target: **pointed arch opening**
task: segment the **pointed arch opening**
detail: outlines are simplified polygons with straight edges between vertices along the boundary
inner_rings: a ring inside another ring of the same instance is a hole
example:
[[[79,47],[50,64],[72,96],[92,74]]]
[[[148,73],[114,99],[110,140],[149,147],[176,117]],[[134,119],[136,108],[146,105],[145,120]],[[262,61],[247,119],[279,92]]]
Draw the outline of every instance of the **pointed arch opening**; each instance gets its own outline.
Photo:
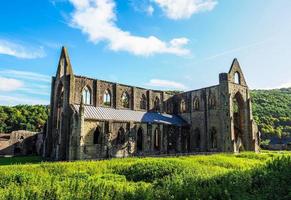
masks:
[[[124,108],[129,108],[130,102],[129,94],[127,92],[123,92],[121,99],[122,105]]]
[[[56,127],[59,134],[60,132],[62,121],[62,117],[64,102],[64,87],[62,83],[60,82],[58,86],[56,98],[57,98],[57,108],[56,106],[57,112],[56,111],[57,115],[57,118],[56,116],[57,122]]]
[[[107,106],[111,106],[111,94],[110,90],[106,89],[104,92],[103,97],[103,105]]]
[[[240,73],[239,72],[235,72],[234,75],[234,83],[239,84],[241,84],[241,80]]]
[[[93,144],[101,144],[101,133],[100,128],[101,127],[97,126],[93,134]]]
[[[180,111],[181,113],[185,113],[186,111],[186,103],[184,99],[183,98],[180,102]]]
[[[160,112],[160,99],[157,97],[156,96],[154,103],[154,109],[156,112]]]
[[[234,97],[233,100],[232,110],[233,114],[233,118],[234,134],[234,138],[236,151],[239,151],[244,150],[245,147],[244,142],[244,130],[243,126],[244,120],[244,101],[242,96],[240,92],[237,92]]]
[[[140,100],[140,109],[145,110],[147,109],[147,99],[145,95],[143,93]]]
[[[191,151],[190,133],[189,128],[187,127],[182,127],[181,134],[181,143],[182,147],[181,149],[183,153],[187,153]]]
[[[215,109],[216,107],[216,98],[214,94],[210,94],[209,96],[208,103],[210,109]]]
[[[197,97],[195,97],[193,101],[193,109],[194,111],[198,111],[200,109],[200,105],[199,98]]]
[[[89,88],[90,87],[85,86],[82,91],[83,100],[84,104],[89,105],[91,105],[91,92]]]
[[[117,134],[117,138],[116,141],[117,145],[123,145],[125,142],[125,131],[123,127],[120,127]]]
[[[142,152],[143,150],[143,130],[140,126],[137,132],[137,152]]]

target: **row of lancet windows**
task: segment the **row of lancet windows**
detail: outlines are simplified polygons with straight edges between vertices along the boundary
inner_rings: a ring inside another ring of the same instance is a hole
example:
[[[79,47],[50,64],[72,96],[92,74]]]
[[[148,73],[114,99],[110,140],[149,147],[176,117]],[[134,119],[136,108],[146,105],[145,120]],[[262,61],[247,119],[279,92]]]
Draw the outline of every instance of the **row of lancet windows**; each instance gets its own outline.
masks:
[[[210,95],[208,101],[208,105],[210,109],[212,109],[216,107],[216,100],[214,95]],[[199,111],[200,109],[200,102],[198,97],[195,97],[193,101],[193,111]],[[186,108],[186,102],[183,98],[180,102],[180,112],[183,113],[187,111]]]
[[[89,88],[87,86],[83,89],[82,93],[84,105],[85,104],[89,105],[92,104],[91,92]],[[123,92],[121,98],[121,103],[122,107],[127,108],[131,107],[130,106],[130,97],[128,93],[127,92]],[[112,101],[111,94],[109,90],[105,90],[103,96],[103,105],[106,106],[110,106],[112,105]],[[148,106],[147,103],[147,99],[145,95],[143,93],[140,100],[140,106],[139,104],[140,109],[145,110],[146,110]],[[154,103],[154,110],[158,112],[160,111],[160,99],[157,97],[156,96]]]

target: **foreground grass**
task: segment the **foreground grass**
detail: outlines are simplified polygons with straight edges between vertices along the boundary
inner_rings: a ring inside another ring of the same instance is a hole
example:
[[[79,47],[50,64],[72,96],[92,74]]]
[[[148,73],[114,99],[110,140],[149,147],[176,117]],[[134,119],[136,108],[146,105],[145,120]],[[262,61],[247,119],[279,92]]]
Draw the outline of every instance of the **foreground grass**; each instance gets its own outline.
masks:
[[[274,153],[266,152],[259,154],[245,152],[237,155],[229,154],[219,154],[204,156],[196,156],[161,158],[138,158],[116,159],[101,161],[54,162],[56,163],[43,162],[38,164],[12,165],[0,166],[0,199],[97,199],[287,199],[291,199],[291,153]]]

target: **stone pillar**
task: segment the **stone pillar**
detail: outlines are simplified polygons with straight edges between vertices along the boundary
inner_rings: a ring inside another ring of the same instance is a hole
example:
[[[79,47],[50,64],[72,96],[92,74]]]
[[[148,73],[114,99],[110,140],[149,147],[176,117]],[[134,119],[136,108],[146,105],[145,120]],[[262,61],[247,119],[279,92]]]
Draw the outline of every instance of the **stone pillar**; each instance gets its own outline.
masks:
[[[79,126],[80,136],[79,141],[80,139],[79,152],[79,159],[83,159],[84,153],[84,129],[85,124],[84,109],[83,96],[81,96],[81,103],[79,109],[79,114],[80,116],[79,121],[80,125]]]
[[[136,145],[135,146],[136,137],[136,133],[135,126],[133,122],[130,122],[129,128],[128,139],[128,154],[129,156],[134,154],[136,150],[135,151]]]

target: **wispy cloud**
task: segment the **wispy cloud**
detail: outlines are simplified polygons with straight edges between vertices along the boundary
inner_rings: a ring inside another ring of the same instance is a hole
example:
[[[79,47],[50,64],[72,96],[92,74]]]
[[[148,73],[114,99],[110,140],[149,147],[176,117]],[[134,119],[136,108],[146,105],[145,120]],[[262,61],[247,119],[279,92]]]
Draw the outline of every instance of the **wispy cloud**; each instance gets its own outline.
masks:
[[[45,53],[43,48],[41,47],[36,48],[34,47],[27,47],[20,44],[15,43],[7,40],[0,39],[0,54],[12,56],[19,58],[26,59],[32,59],[45,57],[46,54]]]
[[[212,60],[217,58],[220,57],[230,54],[237,52],[244,51],[242,50],[247,50],[254,47],[258,46],[263,45],[268,42],[272,40],[272,38],[262,41],[253,43],[239,47],[223,51],[214,55],[204,58],[203,61]]]
[[[156,79],[152,79],[147,83],[144,85],[152,87],[157,87],[167,89],[179,89],[184,90],[188,88],[184,85],[184,84],[172,81],[166,80]]]
[[[185,19],[190,18],[193,14],[205,11],[211,11],[217,5],[217,1],[213,0],[151,0],[154,2],[161,7],[161,8],[165,13],[168,18],[176,20],[181,19]]]
[[[11,105],[26,104],[34,105],[38,104],[43,105],[48,105],[49,103],[49,101],[47,100],[35,98],[33,98],[25,96],[18,96],[4,95],[0,95],[0,105],[8,105],[13,106]]]
[[[71,25],[72,27],[80,29],[84,33],[89,36],[89,40],[95,43],[102,41],[108,42],[108,46],[111,50],[116,51],[125,51],[137,55],[147,56],[155,54],[172,54],[181,56],[182,55],[187,55],[191,52],[185,47],[188,43],[188,39],[184,37],[180,38],[175,38],[169,41],[170,42],[163,41],[158,38],[154,36],[144,37],[132,35],[130,32],[122,30],[118,27],[116,23],[117,19],[115,11],[115,2],[112,0],[70,0],[75,9],[72,14]]]
[[[33,72],[24,71],[14,70],[0,70],[0,75],[4,76],[8,76],[10,77],[24,79],[29,80],[33,80],[37,81],[50,83],[51,81],[51,77],[46,75],[41,74]]]
[[[46,75],[41,74],[33,72],[26,71],[10,70],[0,70],[0,105],[4,105],[27,104],[47,104],[49,99],[50,91],[50,78]]]

